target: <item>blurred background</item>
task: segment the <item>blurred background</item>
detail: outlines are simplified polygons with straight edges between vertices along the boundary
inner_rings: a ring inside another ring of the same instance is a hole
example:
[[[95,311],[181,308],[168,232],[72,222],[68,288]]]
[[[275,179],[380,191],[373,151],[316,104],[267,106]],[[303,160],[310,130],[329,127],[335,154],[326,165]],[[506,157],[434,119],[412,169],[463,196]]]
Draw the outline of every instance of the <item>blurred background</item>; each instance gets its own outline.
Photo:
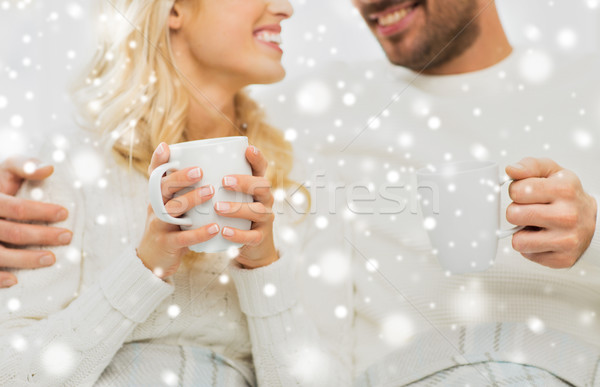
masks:
[[[33,151],[43,138],[43,134],[73,124],[66,90],[69,82],[93,53],[93,26],[98,17],[90,12],[90,0],[0,0],[0,159],[16,152]],[[351,0],[292,0],[296,12],[295,16],[284,24],[284,61],[290,78],[305,76],[334,61],[362,61],[383,58],[382,52],[351,4]],[[518,47],[534,47],[551,53],[556,52],[578,55],[597,54],[599,37],[598,24],[600,12],[600,0],[496,0],[511,42]]]

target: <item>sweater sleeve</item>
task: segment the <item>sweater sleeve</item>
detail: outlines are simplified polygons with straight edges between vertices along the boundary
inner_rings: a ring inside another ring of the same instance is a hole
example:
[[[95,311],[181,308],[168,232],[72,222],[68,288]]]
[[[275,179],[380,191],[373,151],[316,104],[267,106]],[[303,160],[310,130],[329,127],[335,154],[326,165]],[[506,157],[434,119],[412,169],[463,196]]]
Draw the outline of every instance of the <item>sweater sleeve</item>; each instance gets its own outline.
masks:
[[[63,309],[42,319],[23,316],[12,318],[11,313],[3,313],[3,321],[0,327],[0,385],[76,386],[93,384],[138,323],[143,322],[158,305],[173,291],[172,286],[159,279],[138,260],[134,251],[126,251],[100,275],[102,280],[87,289]],[[38,293],[38,297],[42,299],[44,294]]]
[[[24,186],[19,195],[27,197],[34,188],[43,193],[46,200],[66,206],[69,210],[69,220],[57,226],[68,228],[74,232],[71,245],[51,248],[58,260],[53,266],[41,269],[15,271],[19,284],[7,289],[0,289],[0,385],[75,386],[92,385],[97,379],[138,323],[143,322],[167,296],[173,292],[173,287],[155,276],[137,257],[134,249],[125,249],[115,256],[99,275],[100,280],[86,285],[81,279],[86,256],[83,237],[85,230],[85,204],[81,194],[73,187],[70,166],[67,160],[55,167],[55,176],[37,186]]]
[[[596,226],[594,234],[592,239],[590,245],[581,257],[578,262],[587,262],[595,265],[600,267],[600,203],[600,195],[595,195],[594,198],[596,201],[597,207],[596,222]]]
[[[322,206],[301,217],[300,221],[280,221],[288,211],[276,208],[278,219],[274,228],[276,245],[280,252],[280,259],[268,266],[252,270],[241,269],[234,261],[231,266],[230,273],[237,289],[241,308],[247,317],[252,345],[252,350],[258,385],[267,387],[292,386],[338,386],[343,387],[352,385],[352,343],[353,305],[350,269],[350,253],[345,246],[343,221],[340,216],[330,216],[329,209]],[[310,193],[312,203],[327,203],[330,190],[325,189]]]
[[[266,267],[253,270],[245,270],[233,263],[230,272],[237,288],[242,310],[247,316],[252,344],[253,359],[259,386],[350,386],[351,367],[340,352],[326,343],[320,335],[313,320],[298,300],[293,267],[293,255],[283,255],[278,261]]]

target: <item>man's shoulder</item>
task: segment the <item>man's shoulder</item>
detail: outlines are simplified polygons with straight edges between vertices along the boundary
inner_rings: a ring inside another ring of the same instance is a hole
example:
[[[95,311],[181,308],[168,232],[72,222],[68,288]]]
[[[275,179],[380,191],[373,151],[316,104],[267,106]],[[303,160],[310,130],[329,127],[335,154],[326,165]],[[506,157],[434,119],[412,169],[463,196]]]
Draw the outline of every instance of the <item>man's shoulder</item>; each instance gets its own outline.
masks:
[[[393,67],[385,60],[370,61],[349,63],[345,62],[335,62],[323,65],[307,73],[296,76],[291,76],[279,84],[260,87],[252,90],[252,95],[264,108],[268,118],[271,123],[283,129],[289,126],[311,125],[319,121],[325,120],[332,123],[354,116],[366,119],[368,114],[372,115],[376,107],[381,107],[388,103],[396,92],[403,89],[404,81],[397,77]]]
[[[288,74],[287,78],[283,81],[274,85],[258,86],[252,88],[252,96],[261,102],[273,100],[278,101],[283,100],[282,95],[286,95],[304,89],[311,91],[311,87],[318,92],[316,85],[342,90],[350,90],[354,87],[356,83],[362,83],[364,87],[367,83],[384,82],[389,83],[392,79],[402,81],[394,75],[397,68],[385,60],[371,60],[366,61],[347,62],[341,61],[329,62],[305,72],[296,74]]]

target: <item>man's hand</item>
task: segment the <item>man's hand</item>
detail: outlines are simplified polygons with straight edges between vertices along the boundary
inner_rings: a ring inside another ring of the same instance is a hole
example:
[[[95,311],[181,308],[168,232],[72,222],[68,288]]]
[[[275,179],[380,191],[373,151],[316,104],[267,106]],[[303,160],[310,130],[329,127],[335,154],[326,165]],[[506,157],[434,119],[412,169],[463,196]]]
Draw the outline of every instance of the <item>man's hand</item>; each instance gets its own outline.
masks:
[[[38,160],[19,157],[13,157],[0,164],[0,268],[13,268],[17,269],[45,267],[53,265],[55,261],[54,253],[48,251],[17,249],[10,247],[40,245],[65,245],[70,243],[72,234],[69,230],[41,225],[27,224],[21,222],[36,222],[51,223],[65,220],[68,216],[68,211],[62,206],[21,199],[14,197],[25,180],[44,180],[53,173],[53,166],[43,166]],[[17,283],[16,277],[12,273],[0,271],[0,287],[10,287]]]
[[[509,193],[513,203],[507,208],[507,220],[512,224],[529,227],[513,235],[513,248],[532,261],[551,268],[568,268],[574,265],[590,244],[595,231],[596,224],[597,204],[594,198],[584,192],[581,182],[573,172],[564,169],[551,160],[543,159],[526,158],[518,163],[507,167],[506,172],[514,181],[509,188]]]

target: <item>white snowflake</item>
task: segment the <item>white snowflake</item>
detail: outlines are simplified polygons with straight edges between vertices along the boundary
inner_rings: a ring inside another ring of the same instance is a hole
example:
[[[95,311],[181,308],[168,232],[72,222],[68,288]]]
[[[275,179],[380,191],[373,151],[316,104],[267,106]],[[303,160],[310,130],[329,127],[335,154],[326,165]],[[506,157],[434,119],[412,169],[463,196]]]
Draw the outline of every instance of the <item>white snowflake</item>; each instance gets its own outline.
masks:
[[[383,319],[380,329],[381,329],[381,337],[385,343],[392,347],[397,347],[405,345],[415,333],[413,322],[407,317],[401,314],[393,314]]]
[[[346,318],[348,314],[348,308],[342,305],[340,305],[335,307],[334,313],[337,318],[342,319]]]
[[[545,325],[543,321],[537,317],[533,316],[527,320],[527,325],[528,327],[533,333],[540,334],[544,333],[545,329]]]
[[[321,273],[321,269],[318,265],[314,264],[308,267],[308,272],[309,276],[315,278],[319,277]]]
[[[18,115],[13,115],[10,119],[10,125],[15,128],[19,128],[23,126],[24,122],[24,120],[22,116]]]
[[[317,81],[311,81],[300,89],[296,97],[297,104],[300,110],[305,113],[318,115],[325,112],[330,108],[332,100],[332,96],[328,86],[321,82]]]
[[[332,250],[334,249],[325,251],[321,256],[318,263],[321,269],[321,278],[326,282],[332,284],[338,284],[346,280],[350,273],[350,266],[348,257],[338,250]]]
[[[7,302],[7,307],[9,311],[14,312],[18,311],[21,307],[21,303],[19,299],[15,298],[10,298]]]
[[[11,343],[12,348],[19,352],[22,352],[26,350],[28,346],[27,340],[22,336],[18,334],[12,336],[10,341]]]
[[[292,128],[288,128],[290,129],[285,130],[284,134],[286,141],[292,142],[296,140],[298,136],[298,134],[296,130]]]
[[[161,378],[164,383],[168,386],[177,386],[179,382],[179,379],[176,373],[170,370],[164,370],[161,374]]]
[[[433,116],[428,119],[428,127],[432,130],[437,130],[441,128],[442,122],[440,118],[436,116]]]
[[[423,225],[426,230],[430,231],[435,229],[437,225],[437,224],[436,220],[432,217],[428,217],[424,219]]]
[[[322,230],[323,229],[327,228],[329,221],[326,217],[322,216],[320,216],[315,220],[315,224],[317,228]]]
[[[379,268],[379,263],[376,259],[372,258],[370,259],[368,259],[365,266],[366,266],[367,271],[372,273],[377,271]]]
[[[70,346],[65,343],[59,342],[53,342],[42,350],[41,357],[42,365],[44,368],[45,372],[51,375],[62,376],[68,375],[73,369],[77,358],[77,354]]]
[[[343,97],[343,103],[347,106],[352,106],[356,104],[357,100],[355,94],[351,93],[345,93]]]
[[[563,49],[572,49],[578,43],[578,38],[576,32],[568,28],[560,30],[557,36],[557,42],[559,46]]]
[[[578,146],[585,149],[590,147],[593,143],[593,138],[589,131],[580,129],[581,130],[576,130],[573,134],[573,140],[577,146]]]
[[[181,309],[178,305],[174,304],[173,304],[168,307],[167,312],[170,318],[174,319],[175,318],[181,313]]]
[[[268,283],[264,286],[263,291],[263,293],[268,297],[272,297],[276,294],[277,290],[276,286],[274,284]]]
[[[551,57],[547,54],[541,51],[530,51],[522,57],[519,66],[520,75],[525,79],[532,83],[543,83],[550,77],[553,71],[553,63]]]

